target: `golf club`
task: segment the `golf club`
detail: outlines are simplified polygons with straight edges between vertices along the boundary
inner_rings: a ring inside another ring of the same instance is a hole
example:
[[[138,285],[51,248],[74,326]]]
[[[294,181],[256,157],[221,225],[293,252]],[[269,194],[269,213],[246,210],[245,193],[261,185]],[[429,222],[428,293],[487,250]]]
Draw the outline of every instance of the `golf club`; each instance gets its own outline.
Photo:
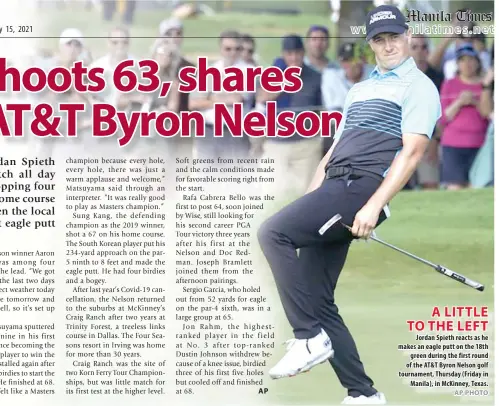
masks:
[[[444,275],[464,284],[481,292],[484,292],[484,285],[478,282],[472,280],[441,265],[435,264],[388,243],[371,234],[369,238],[379,243],[408,256],[431,267],[438,272]],[[319,232],[322,235],[334,224],[341,220],[341,215],[337,214],[330,219],[327,223],[322,226]],[[352,228],[350,226],[340,223],[351,232]]]

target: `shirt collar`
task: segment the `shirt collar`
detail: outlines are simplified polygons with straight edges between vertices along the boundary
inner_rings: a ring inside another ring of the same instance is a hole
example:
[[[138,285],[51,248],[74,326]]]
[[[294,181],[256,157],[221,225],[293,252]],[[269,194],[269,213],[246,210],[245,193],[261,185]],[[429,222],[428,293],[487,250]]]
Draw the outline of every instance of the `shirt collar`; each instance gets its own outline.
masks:
[[[393,69],[385,73],[381,73],[378,66],[376,66],[369,76],[371,78],[376,78],[380,79],[392,76],[395,76],[400,78],[407,74],[411,70],[416,66],[414,59],[410,57]]]

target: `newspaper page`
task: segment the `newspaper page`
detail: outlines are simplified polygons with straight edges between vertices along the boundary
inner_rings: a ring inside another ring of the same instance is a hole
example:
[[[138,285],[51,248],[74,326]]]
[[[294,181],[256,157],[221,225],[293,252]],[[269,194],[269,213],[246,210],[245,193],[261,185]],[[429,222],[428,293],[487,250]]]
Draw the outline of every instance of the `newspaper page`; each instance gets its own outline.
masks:
[[[410,404],[495,404],[493,196],[494,176],[494,2],[260,1],[256,2],[64,1],[1,1],[0,46],[0,230],[0,401],[2,405],[253,405]]]

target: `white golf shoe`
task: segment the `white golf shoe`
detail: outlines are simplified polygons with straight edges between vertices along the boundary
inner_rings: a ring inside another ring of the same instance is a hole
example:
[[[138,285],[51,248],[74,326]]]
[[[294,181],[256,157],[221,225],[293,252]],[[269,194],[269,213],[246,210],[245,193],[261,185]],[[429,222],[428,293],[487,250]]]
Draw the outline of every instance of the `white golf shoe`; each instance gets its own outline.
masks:
[[[274,367],[270,369],[269,374],[272,379],[276,379],[295,376],[300,373],[308,371],[313,367],[328,360],[334,356],[331,341],[325,332],[322,328],[320,333],[314,337],[309,339],[293,339],[286,341],[287,346],[285,355]]]
[[[367,397],[363,395],[356,397],[347,396],[341,404],[352,405],[383,405],[387,403],[385,397],[383,393],[378,392],[371,396]]]

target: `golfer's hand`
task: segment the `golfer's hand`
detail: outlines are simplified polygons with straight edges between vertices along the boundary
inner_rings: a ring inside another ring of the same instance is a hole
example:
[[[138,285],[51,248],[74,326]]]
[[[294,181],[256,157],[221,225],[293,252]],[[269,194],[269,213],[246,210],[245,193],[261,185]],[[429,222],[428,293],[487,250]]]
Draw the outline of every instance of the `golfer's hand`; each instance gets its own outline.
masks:
[[[354,220],[352,228],[352,234],[357,237],[366,239],[369,238],[377,223],[379,218],[380,211],[367,205],[357,212]]]

